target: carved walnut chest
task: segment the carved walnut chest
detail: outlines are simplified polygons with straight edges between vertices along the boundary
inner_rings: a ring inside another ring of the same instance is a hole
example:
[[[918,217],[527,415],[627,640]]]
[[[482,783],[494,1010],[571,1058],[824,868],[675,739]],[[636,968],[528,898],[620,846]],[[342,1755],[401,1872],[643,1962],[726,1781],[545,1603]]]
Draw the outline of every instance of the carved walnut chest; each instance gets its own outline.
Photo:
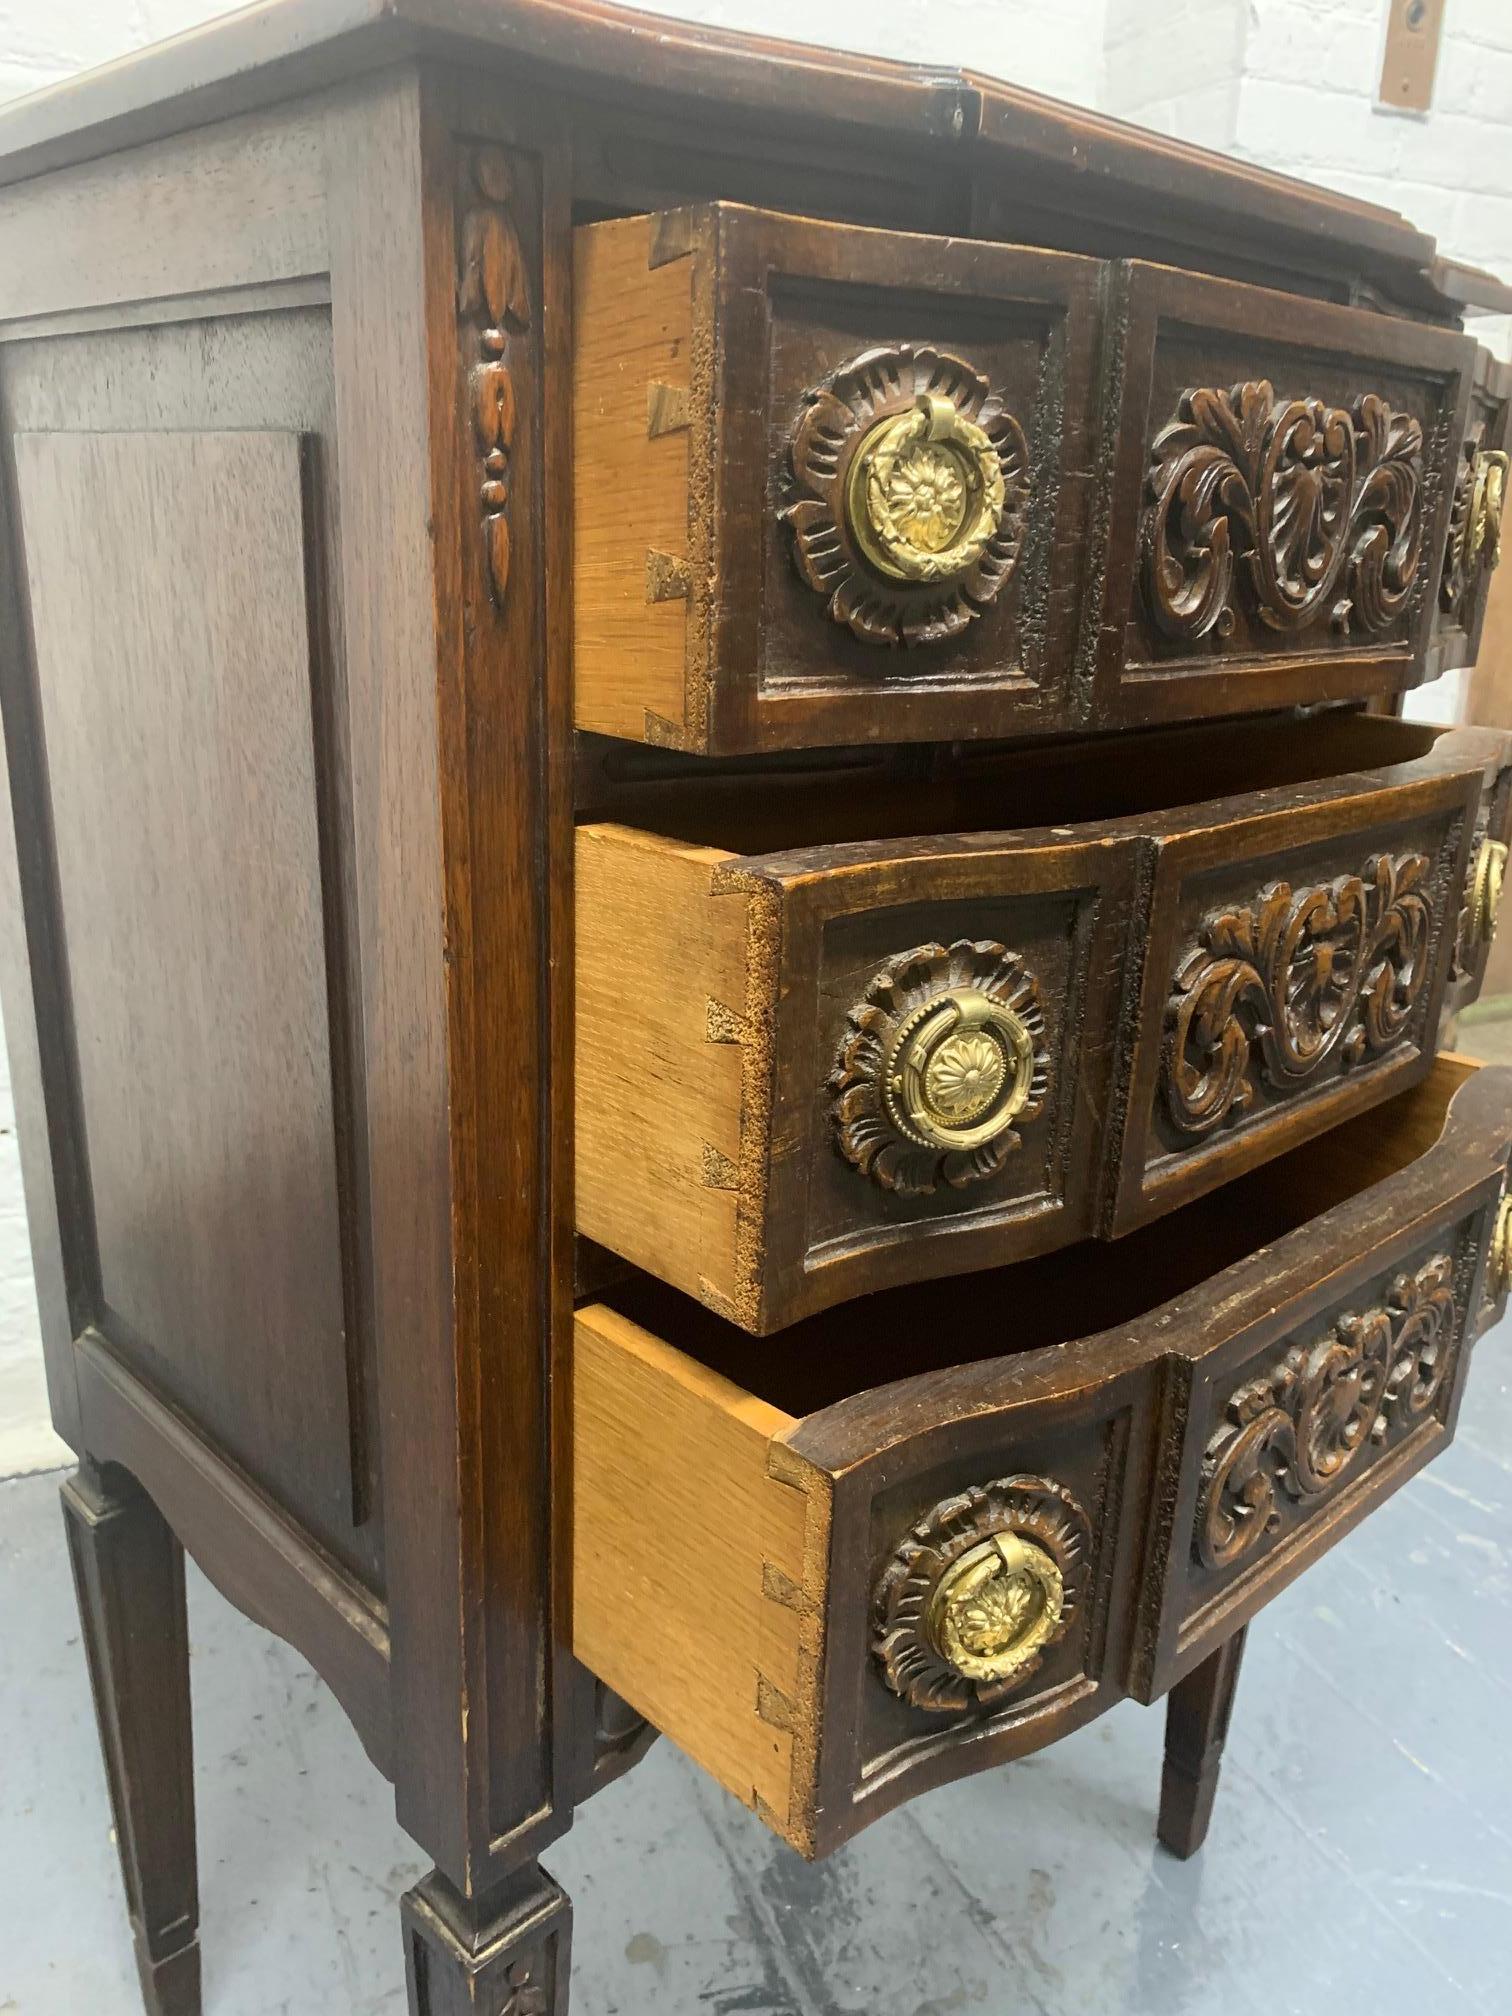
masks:
[[[277,0],[0,114],[0,683],[6,758],[4,992],[55,1420],[81,1460],[64,1502],[148,2006],[196,2016],[199,1963],[182,1547],[248,1615],[295,1643],[333,1688],[436,1870],[403,1906],[414,2016],[562,2016],[570,1908],[536,1858],[663,1731],[802,1855],[818,1856],[920,1789],[1042,1748],[1123,1698],[1170,1699],[1160,1836],[1179,1855],[1202,1842],[1248,1621],[1449,1441],[1479,1334],[1512,1277],[1509,1079],[1444,1051],[1445,1026],[1481,983],[1512,825],[1512,742],[1399,719],[1403,691],[1474,656],[1501,533],[1512,379],[1460,329],[1464,309],[1512,302],[1389,212],[1182,148],[975,77],[841,58],[561,0]]]

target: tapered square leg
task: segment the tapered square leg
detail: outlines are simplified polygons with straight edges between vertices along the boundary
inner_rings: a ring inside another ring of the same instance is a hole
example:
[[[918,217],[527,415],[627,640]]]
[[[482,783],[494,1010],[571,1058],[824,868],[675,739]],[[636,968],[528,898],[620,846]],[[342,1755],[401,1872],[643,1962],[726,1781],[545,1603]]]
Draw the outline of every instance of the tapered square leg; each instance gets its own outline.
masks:
[[[1246,1635],[1241,1629],[1173,1688],[1168,1698],[1164,1764],[1158,1830],[1159,1841],[1180,1859],[1188,1859],[1202,1846],[1209,1828]]]
[[[484,1900],[467,1900],[435,1872],[404,1897],[402,1906],[410,2016],[567,2016],[570,1963],[571,1909],[569,1898],[538,1865],[530,1864]]]
[[[189,1662],[182,1549],[150,1500],[122,1471],[100,1472],[88,1463],[61,1489],[66,1528],[143,1995],[150,2016],[199,2016],[201,1997]]]

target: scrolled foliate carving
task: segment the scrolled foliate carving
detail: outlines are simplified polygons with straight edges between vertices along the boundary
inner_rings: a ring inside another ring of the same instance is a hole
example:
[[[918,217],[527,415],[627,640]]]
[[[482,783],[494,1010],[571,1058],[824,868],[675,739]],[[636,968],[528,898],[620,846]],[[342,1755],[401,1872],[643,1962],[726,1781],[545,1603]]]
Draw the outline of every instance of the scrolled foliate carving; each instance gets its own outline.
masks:
[[[1091,1525],[1072,1493],[1050,1480],[1022,1474],[975,1487],[939,1503],[902,1539],[874,1591],[872,1651],[886,1685],[911,1706],[937,1713],[989,1707],[1023,1686],[1038,1668],[1046,1651],[1066,1635],[1084,1598]]]
[[[1169,637],[1186,641],[1233,634],[1241,588],[1260,623],[1277,631],[1301,631],[1325,619],[1340,633],[1380,634],[1407,611],[1418,588],[1423,529],[1424,442],[1421,424],[1372,393],[1359,397],[1347,412],[1315,398],[1278,399],[1269,380],[1221,388],[1194,388],[1182,393],[1175,417],[1153,441],[1144,534],[1146,596],[1154,621]]]
[[[902,954],[873,978],[862,1001],[852,1008],[829,1086],[835,1096],[832,1114],[838,1148],[846,1160],[884,1189],[907,1196],[931,1194],[941,1182],[958,1189],[996,1174],[1020,1142],[1020,1128],[1039,1114],[1050,1084],[1051,1065],[1037,983],[1016,953],[993,941],[960,941],[948,947],[930,943]]]
[[[1210,1570],[1226,1569],[1249,1555],[1283,1524],[1283,1498],[1302,1505],[1324,1496],[1355,1468],[1367,1447],[1384,1445],[1428,1415],[1449,1374],[1457,1324],[1452,1261],[1449,1254],[1437,1254],[1413,1273],[1397,1276],[1380,1305],[1340,1318],[1315,1344],[1293,1346],[1277,1364],[1235,1390],[1205,1454],[1194,1546],[1195,1557]]]
[[[480,462],[478,496],[491,599],[502,606],[510,569],[510,506],[511,460],[516,424],[516,395],[508,357],[512,337],[529,328],[531,311],[525,264],[518,236],[508,209],[512,185],[509,159],[497,145],[481,144],[464,151],[458,237],[458,312],[463,334],[472,424]]]
[[[1427,979],[1434,915],[1426,889],[1429,863],[1422,854],[1378,855],[1369,858],[1362,873],[1296,891],[1287,883],[1272,884],[1251,904],[1213,914],[1178,967],[1167,1013],[1161,1077],[1170,1118],[1183,1133],[1201,1137],[1252,1105],[1257,1075],[1276,1093],[1290,1093],[1312,1081],[1332,1057],[1350,1063],[1385,1052],[1403,1037]]]
[[[782,515],[793,536],[795,562],[804,582],[827,599],[830,616],[865,642],[883,645],[924,644],[956,635],[997,598],[1014,571],[1021,547],[1029,498],[1028,450],[1021,427],[983,376],[959,357],[927,347],[905,344],[866,351],[809,393],[789,448],[790,495]]]

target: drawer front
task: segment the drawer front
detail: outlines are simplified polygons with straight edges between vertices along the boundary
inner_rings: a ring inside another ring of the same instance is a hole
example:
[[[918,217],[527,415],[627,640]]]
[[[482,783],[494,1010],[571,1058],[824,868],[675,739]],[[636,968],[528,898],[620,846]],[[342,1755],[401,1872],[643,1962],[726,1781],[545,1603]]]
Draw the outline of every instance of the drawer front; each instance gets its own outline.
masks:
[[[1066,255],[826,224],[723,205],[585,227],[578,232],[574,468],[577,717],[579,727],[713,753],[873,740],[921,740],[1064,725],[1072,710],[1070,687],[1086,537],[1097,264]]]
[[[1506,385],[1474,346],[1460,333],[1146,265],[831,224],[721,204],[581,227],[576,242],[573,475],[576,708],[580,728],[704,753],[993,737],[1200,718],[1391,692],[1418,682],[1442,654],[1473,652],[1499,520]]]
[[[1137,1645],[1133,1685],[1145,1698],[1163,1692],[1443,1447],[1453,1430],[1488,1289],[1501,1293],[1500,1274],[1487,1281],[1485,1263],[1500,1205],[1494,1189],[1463,1211],[1439,1215],[1341,1270],[1346,1278],[1293,1298],[1284,1313],[1171,1368],[1161,1434],[1169,1462],[1167,1495],[1153,1507],[1154,1554],[1167,1568],[1146,1587],[1146,1625]]]
[[[1223,1182],[1387,1096],[1419,1075],[1434,1050],[1445,991],[1461,939],[1464,878],[1477,853],[1471,829],[1481,798],[1481,779],[1453,777],[1191,829],[1157,842],[1151,899],[1130,955],[1144,947],[1144,982],[1122,1107],[1129,1114],[1116,1169],[1111,1230],[1123,1231]]]
[[[725,856],[609,826],[579,832],[578,1205],[580,1231],[761,1334],[878,1287],[1022,1259],[1094,1235],[1116,1237],[1381,1101],[1427,1071],[1450,985],[1458,1002],[1474,992],[1499,881],[1512,745],[1496,733],[1457,730],[1416,762],[1143,819],[916,842],[843,844],[757,859]],[[1402,745],[1397,723],[1357,723],[1367,748]]]
[[[1509,479],[1509,447],[1512,443],[1512,368],[1480,351],[1471,399],[1468,424],[1455,468],[1448,530],[1435,621],[1432,669],[1435,673],[1476,662],[1492,578],[1501,553],[1503,507]]]
[[[1101,593],[1095,600],[1097,712],[1108,723],[1180,718],[1387,693],[1424,677],[1476,357],[1471,339],[1367,312],[1299,303],[1283,295],[1131,262],[1115,286],[1117,344],[1103,418],[1111,467]]]
[[[821,1854],[916,1791],[1044,1746],[1125,1696],[1155,1699],[1442,1448],[1453,1435],[1474,1339],[1503,1306],[1512,1258],[1512,1207],[1505,1198],[1512,1076],[1447,1061],[1380,1124],[1350,1123],[1287,1165],[1293,1229],[1205,1278],[1180,1249],[1181,1219],[1147,1233],[1133,1267],[1193,1285],[1142,1314],[1048,1348],[903,1378],[799,1417],[786,1414],[610,1310],[579,1315],[577,1653],[805,1854]],[[805,1352],[843,1354],[847,1376],[870,1376],[910,1355],[942,1364],[954,1333],[964,1354],[996,1328],[1013,1335],[1016,1299],[1053,1283],[1089,1311],[1114,1293],[1068,1264],[1025,1283],[1015,1268],[950,1289],[879,1298],[865,1318],[820,1318],[800,1338]],[[648,1319],[683,1327],[695,1349],[763,1378],[762,1361],[663,1299]]]

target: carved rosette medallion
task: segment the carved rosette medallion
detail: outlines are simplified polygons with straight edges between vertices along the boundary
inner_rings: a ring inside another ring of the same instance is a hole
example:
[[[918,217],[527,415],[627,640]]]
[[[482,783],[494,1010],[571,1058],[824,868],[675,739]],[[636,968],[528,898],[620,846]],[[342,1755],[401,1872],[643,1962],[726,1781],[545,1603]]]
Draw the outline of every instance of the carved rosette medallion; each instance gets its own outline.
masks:
[[[1065,1636],[1083,1599],[1091,1526],[1071,1493],[1050,1480],[1024,1474],[970,1489],[935,1506],[906,1536],[880,1576],[874,1593],[872,1650],[886,1685],[911,1706],[935,1713],[990,1707],[1023,1685],[1039,1667],[1045,1651]]]
[[[1509,458],[1504,451],[1487,451],[1473,440],[1464,443],[1455,485],[1440,593],[1440,606],[1467,630],[1472,627],[1475,601],[1483,583],[1500,559],[1502,518],[1508,482]]]
[[[1381,1305],[1342,1318],[1315,1344],[1294,1346],[1272,1369],[1238,1387],[1206,1452],[1194,1543],[1196,1558],[1209,1569],[1226,1569],[1251,1553],[1283,1524],[1283,1497],[1301,1505],[1321,1498],[1355,1468],[1367,1447],[1384,1445],[1428,1416],[1449,1374],[1456,1328],[1452,1259],[1439,1253],[1413,1273],[1397,1276]]]
[[[827,600],[830,616],[865,642],[883,645],[927,643],[957,635],[999,596],[1014,570],[1021,549],[1029,495],[1028,452],[1022,428],[981,374],[959,357],[923,346],[901,345],[865,351],[808,394],[789,449],[792,500],[781,513],[793,536],[795,563],[804,581]]]
[[[1184,1135],[1204,1136],[1253,1104],[1257,1074],[1272,1091],[1288,1095],[1312,1081],[1331,1058],[1352,1065],[1401,1041],[1426,982],[1434,916],[1424,887],[1430,866],[1424,855],[1380,855],[1369,858],[1362,873],[1298,891],[1283,882],[1266,887],[1253,904],[1212,914],[1179,964],[1168,1005],[1161,1077],[1169,1116]]]
[[[1326,618],[1338,633],[1382,633],[1407,611],[1417,590],[1423,533],[1424,442],[1421,424],[1372,393],[1361,396],[1347,412],[1316,398],[1281,399],[1264,379],[1224,389],[1196,388],[1183,392],[1175,416],[1152,444],[1144,535],[1146,601],[1163,633],[1183,641],[1233,634],[1242,591],[1260,623],[1276,631],[1302,631]]]
[[[1051,1066],[1036,981],[1017,954],[994,942],[959,941],[948,948],[933,943],[910,950],[876,975],[850,1015],[829,1088],[835,1096],[832,1112],[838,1149],[851,1165],[887,1190],[905,1196],[932,1194],[941,1182],[959,1188],[995,1175],[1022,1139],[1018,1129],[1039,1114],[1049,1087]]]
[[[463,332],[471,418],[479,461],[477,494],[491,599],[502,607],[510,569],[510,463],[516,424],[516,397],[509,364],[510,339],[530,326],[530,309],[525,264],[518,236],[507,207],[511,192],[510,162],[500,147],[483,144],[464,152],[462,196],[458,230],[458,311]]]

